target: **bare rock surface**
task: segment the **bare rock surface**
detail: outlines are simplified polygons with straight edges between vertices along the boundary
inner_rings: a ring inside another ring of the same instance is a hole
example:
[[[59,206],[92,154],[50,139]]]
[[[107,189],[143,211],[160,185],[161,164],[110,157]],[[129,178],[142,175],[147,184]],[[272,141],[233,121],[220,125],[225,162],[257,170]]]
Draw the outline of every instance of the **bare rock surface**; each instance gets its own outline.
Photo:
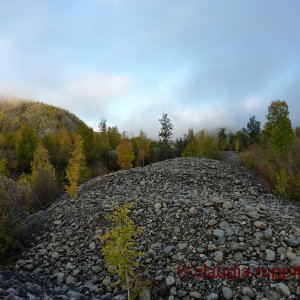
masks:
[[[273,280],[264,273],[258,272],[259,268],[272,269],[300,267],[300,221],[299,206],[293,202],[284,201],[269,193],[245,170],[237,165],[207,159],[185,158],[177,158],[150,165],[146,167],[117,172],[93,179],[81,186],[80,193],[76,199],[72,199],[65,195],[45,211],[41,211],[34,216],[36,226],[40,226],[40,230],[34,234],[29,246],[21,255],[13,270],[0,270],[0,298],[9,299],[126,299],[126,291],[117,284],[117,276],[110,275],[101,254],[101,245],[97,238],[103,234],[107,225],[105,214],[112,211],[116,204],[133,201],[134,207],[129,214],[134,223],[143,229],[143,234],[137,238],[139,249],[145,253],[143,260],[146,270],[143,275],[152,280],[152,287],[143,294],[141,299],[278,299],[300,299],[299,278],[278,276]],[[226,276],[226,271],[235,266],[240,270],[249,269],[249,275],[242,278],[235,276]],[[204,276],[204,265],[211,270],[219,268],[225,270],[222,276]]]

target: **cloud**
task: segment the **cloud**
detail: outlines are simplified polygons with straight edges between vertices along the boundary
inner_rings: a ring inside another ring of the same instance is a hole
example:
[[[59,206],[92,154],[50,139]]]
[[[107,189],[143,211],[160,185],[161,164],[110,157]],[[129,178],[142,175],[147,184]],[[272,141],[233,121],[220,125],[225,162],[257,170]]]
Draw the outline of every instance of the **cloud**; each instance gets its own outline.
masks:
[[[69,109],[95,128],[102,115],[111,124],[135,134],[142,128],[156,138],[162,113],[167,113],[173,121],[176,135],[182,134],[189,128],[211,128],[226,126],[236,129],[245,126],[250,116],[254,115],[263,122],[270,102],[278,98],[288,101],[292,119],[299,124],[300,40],[298,32],[300,3],[275,3],[269,0],[264,1],[254,0],[250,2],[230,1],[224,3],[192,0],[187,2],[175,0],[171,3],[159,0],[148,1],[130,0],[94,0],[65,2],[61,1],[53,5],[53,1],[16,0],[19,5],[7,1],[2,5],[0,15],[0,93],[42,101]]]
[[[119,106],[126,103],[122,103],[135,87],[135,80],[133,76],[121,74],[104,73],[93,71],[87,71],[76,75],[72,75],[64,79],[64,84],[54,89],[51,86],[46,93],[54,104],[62,106],[61,105],[77,114],[82,118],[88,119],[99,118],[105,114],[112,103],[119,103]]]

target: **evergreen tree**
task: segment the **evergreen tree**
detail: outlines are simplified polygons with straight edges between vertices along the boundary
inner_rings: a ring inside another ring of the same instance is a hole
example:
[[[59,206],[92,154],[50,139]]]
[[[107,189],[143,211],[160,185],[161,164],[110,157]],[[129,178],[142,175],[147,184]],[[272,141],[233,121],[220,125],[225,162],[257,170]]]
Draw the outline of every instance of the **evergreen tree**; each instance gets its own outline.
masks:
[[[107,120],[104,118],[102,118],[98,126],[99,130],[99,132],[103,133],[107,133]]]
[[[261,131],[260,126],[260,122],[255,119],[255,116],[251,116],[248,123],[247,124],[247,128],[243,128],[242,131],[243,135],[245,139],[245,145],[247,148],[251,145],[254,144],[258,144],[260,141],[260,135]]]
[[[160,141],[160,153],[161,159],[166,159],[171,157],[171,153],[172,143],[171,139],[173,134],[172,132],[173,128],[173,125],[170,119],[167,115],[163,113],[163,115],[161,119],[159,119],[159,120],[161,124],[161,129],[158,135],[159,135]]]
[[[87,170],[83,146],[83,141],[82,137],[78,134],[75,136],[74,145],[74,150],[70,159],[69,162],[68,166],[66,170],[66,178],[68,183],[65,185],[65,189],[67,193],[69,193],[72,197],[76,197],[78,194],[78,185],[84,181],[87,177]]]
[[[49,155],[47,149],[43,145],[41,141],[38,144],[38,145],[34,154],[34,158],[30,165],[32,170],[30,178],[30,184],[31,190],[34,196],[33,203],[31,203],[32,208],[37,209],[46,204],[55,196],[57,187],[55,170],[50,162]]]
[[[247,124],[247,134],[249,139],[249,143],[252,144],[259,143],[260,139],[260,134],[261,130],[260,127],[260,121],[257,121],[255,118],[255,116],[251,116],[253,117],[250,117],[249,121]]]

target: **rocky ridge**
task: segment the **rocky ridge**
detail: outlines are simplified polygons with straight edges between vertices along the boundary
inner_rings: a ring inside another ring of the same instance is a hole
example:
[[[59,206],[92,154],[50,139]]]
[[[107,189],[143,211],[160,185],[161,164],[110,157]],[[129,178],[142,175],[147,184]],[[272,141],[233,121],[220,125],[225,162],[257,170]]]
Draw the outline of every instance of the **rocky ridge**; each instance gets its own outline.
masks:
[[[136,225],[143,229],[143,234],[137,238],[139,249],[145,253],[143,260],[146,270],[143,275],[152,279],[152,286],[141,298],[142,300],[153,299],[206,299],[210,300],[225,299],[271,299],[300,299],[300,289],[299,278],[278,276],[274,280],[262,272],[256,273],[259,268],[278,270],[281,268],[292,269],[300,266],[300,231],[299,206],[293,203],[284,201],[269,193],[245,170],[238,166],[208,159],[178,158],[154,164],[146,167],[117,172],[93,179],[81,186],[79,198],[71,199],[65,195],[49,208],[36,214],[33,221],[41,227],[39,232],[35,234],[30,246],[21,256],[13,270],[0,270],[0,297],[10,299],[125,299],[126,291],[116,284],[118,277],[109,275],[100,251],[99,236],[104,233],[106,224],[105,214],[112,211],[115,205],[129,201],[133,201],[135,205],[130,214]],[[240,271],[248,269],[249,273],[242,278],[238,276],[226,276],[226,271],[235,266]],[[224,269],[223,276],[204,276],[204,264],[211,270]]]

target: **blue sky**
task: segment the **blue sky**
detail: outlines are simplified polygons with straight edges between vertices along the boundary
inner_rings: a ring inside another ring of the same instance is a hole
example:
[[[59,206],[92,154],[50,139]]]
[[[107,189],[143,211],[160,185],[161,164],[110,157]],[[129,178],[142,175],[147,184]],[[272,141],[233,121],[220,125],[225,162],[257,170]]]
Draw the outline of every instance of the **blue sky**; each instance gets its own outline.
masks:
[[[300,0],[253,0],[249,1],[235,0],[202,1],[198,0],[41,0],[20,0],[8,1],[0,0],[0,95],[28,98],[59,106],[68,109],[79,116],[90,126],[96,129],[101,117],[105,117],[110,125],[116,125],[130,134],[137,134],[141,128],[150,136],[156,138],[160,126],[158,119],[166,112],[174,123],[174,136],[180,136],[190,128],[197,130],[202,128],[211,129],[223,126],[235,130],[245,126],[252,114],[264,123],[268,105],[274,100],[279,99],[287,101],[294,127],[300,123]]]

